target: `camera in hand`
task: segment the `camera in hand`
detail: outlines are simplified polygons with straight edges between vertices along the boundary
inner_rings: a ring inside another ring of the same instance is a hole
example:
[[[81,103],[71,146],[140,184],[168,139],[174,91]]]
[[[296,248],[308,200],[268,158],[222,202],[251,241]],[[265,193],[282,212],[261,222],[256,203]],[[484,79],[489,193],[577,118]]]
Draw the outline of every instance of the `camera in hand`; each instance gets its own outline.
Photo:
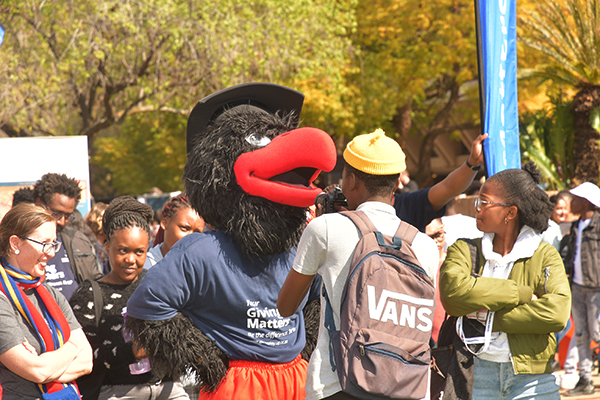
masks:
[[[320,203],[322,206],[322,213],[333,213],[337,211],[336,206],[337,205],[345,207],[348,207],[348,203],[339,186],[330,186],[325,188],[325,192],[318,195],[315,200],[315,204],[317,208]]]

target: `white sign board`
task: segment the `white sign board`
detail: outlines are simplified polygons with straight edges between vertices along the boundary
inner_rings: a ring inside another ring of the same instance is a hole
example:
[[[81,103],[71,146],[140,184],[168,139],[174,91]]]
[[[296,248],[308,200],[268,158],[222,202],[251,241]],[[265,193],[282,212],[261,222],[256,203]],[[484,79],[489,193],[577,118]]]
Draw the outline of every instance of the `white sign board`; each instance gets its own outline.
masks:
[[[16,138],[0,138],[0,218],[12,207],[12,194],[21,187],[30,187],[46,173],[61,173],[77,180],[82,188],[81,199],[77,208],[84,217],[90,209],[90,203],[88,145],[86,136],[70,136],[66,137],[38,137]]]

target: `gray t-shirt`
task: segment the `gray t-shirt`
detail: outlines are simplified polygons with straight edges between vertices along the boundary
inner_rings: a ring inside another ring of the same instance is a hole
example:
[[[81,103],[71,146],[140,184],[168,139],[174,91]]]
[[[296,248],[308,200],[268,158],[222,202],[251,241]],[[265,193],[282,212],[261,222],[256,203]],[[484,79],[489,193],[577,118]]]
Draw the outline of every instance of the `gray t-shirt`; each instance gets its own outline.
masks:
[[[39,355],[41,352],[41,344],[36,334],[29,326],[7,297],[0,290],[0,355],[14,347],[22,344],[25,339],[34,347]],[[0,362],[0,382],[2,386],[3,394],[3,400],[32,399],[40,399],[41,396],[35,383],[22,378],[12,372]],[[71,331],[81,327],[74,316],[72,311],[65,297],[52,287],[46,286],[63,312],[69,324]],[[33,290],[27,290],[25,293],[29,299],[39,311],[38,302]]]

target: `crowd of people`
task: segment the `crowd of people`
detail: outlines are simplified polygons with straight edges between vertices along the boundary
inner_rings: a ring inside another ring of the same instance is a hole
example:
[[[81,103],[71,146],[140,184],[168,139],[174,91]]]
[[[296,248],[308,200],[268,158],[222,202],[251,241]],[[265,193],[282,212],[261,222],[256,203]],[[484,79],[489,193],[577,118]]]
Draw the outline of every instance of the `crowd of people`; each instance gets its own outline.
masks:
[[[444,324],[454,323],[464,353],[472,362],[459,378],[449,375],[443,398],[471,399],[502,399],[515,398],[560,399],[559,387],[568,388],[567,395],[593,394],[591,341],[600,342],[600,188],[589,182],[550,197],[540,188],[540,173],[532,162],[492,175],[474,193],[474,218],[451,213],[454,200],[470,187],[483,162],[482,143],[486,134],[474,140],[468,160],[437,185],[418,191],[413,182],[401,192],[402,185],[411,182],[406,173],[405,155],[395,141],[379,130],[367,135],[359,135],[346,146],[341,188],[350,210],[362,211],[381,234],[393,236],[402,220],[420,230],[410,244],[418,263],[436,288],[436,311],[432,317],[431,348],[444,341]],[[125,327],[129,301],[133,295],[136,316],[148,292],[146,273],[157,265],[191,262],[180,246],[176,254],[162,261],[179,240],[190,234],[224,235],[203,220],[185,195],[171,198],[162,209],[160,228],[154,239],[151,226],[155,215],[151,207],[129,196],[117,197],[108,204],[96,203],[85,217],[75,215],[82,192],[77,182],[63,174],[47,173],[30,189],[22,189],[14,193],[13,206],[0,221],[0,382],[3,399],[43,398],[70,399],[120,399],[129,398],[182,399],[202,397],[194,370],[174,376],[153,370],[148,347],[140,346]],[[335,326],[339,326],[344,285],[360,235],[351,220],[338,212],[317,216],[306,225],[293,256],[293,264],[274,296],[280,319],[292,317],[306,304],[307,293],[318,284],[327,293]],[[298,398],[354,399],[342,389],[338,373],[330,366],[331,338],[325,325],[327,307],[322,307],[315,351],[306,361],[293,348],[294,377],[305,389]],[[576,329],[560,380],[554,375],[557,347],[556,333],[564,329],[571,315]],[[466,328],[475,326],[479,334],[469,337]],[[227,375],[229,384],[243,378]],[[144,294],[135,292],[144,281]],[[178,279],[192,279],[182,271]],[[427,390],[426,400],[437,394]],[[236,361],[230,352],[230,367]]]

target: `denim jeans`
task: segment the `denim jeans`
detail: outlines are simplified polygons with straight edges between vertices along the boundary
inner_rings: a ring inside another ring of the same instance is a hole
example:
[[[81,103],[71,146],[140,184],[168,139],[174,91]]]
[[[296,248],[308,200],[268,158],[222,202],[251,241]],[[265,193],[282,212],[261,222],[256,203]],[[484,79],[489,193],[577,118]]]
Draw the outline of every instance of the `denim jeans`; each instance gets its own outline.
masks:
[[[474,368],[473,400],[523,400],[527,399],[560,400],[559,389],[555,382],[555,377],[551,374],[523,374],[515,375],[513,369],[512,363],[499,363],[488,361],[475,357]]]
[[[591,373],[592,365],[590,345],[591,340],[600,341],[598,315],[600,311],[600,291],[596,288],[586,288],[573,283],[572,286],[572,314],[575,327],[575,338],[579,356],[579,375],[591,381],[592,375]]]

